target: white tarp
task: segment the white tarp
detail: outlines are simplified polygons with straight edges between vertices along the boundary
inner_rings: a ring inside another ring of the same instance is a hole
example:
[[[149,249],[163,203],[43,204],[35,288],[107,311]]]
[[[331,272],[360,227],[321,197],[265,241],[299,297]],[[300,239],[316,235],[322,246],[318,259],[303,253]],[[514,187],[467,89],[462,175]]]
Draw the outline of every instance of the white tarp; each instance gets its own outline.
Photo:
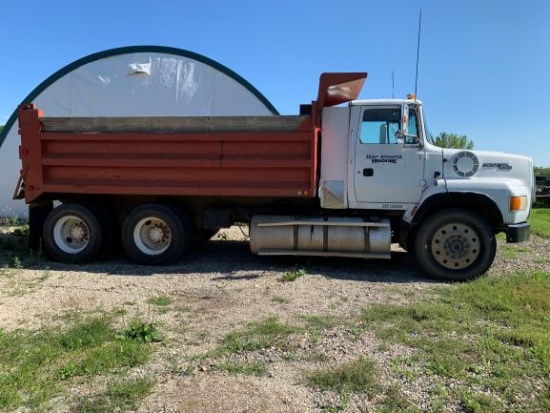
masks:
[[[143,47],[143,51],[136,51],[139,47],[113,50],[112,54],[106,52],[94,61],[92,55],[89,62],[60,70],[61,76],[52,75],[53,82],[45,81],[46,87],[31,99],[48,117],[57,116],[168,116],[187,115],[191,116],[208,115],[272,115],[277,113],[266,99],[248,83],[228,69],[206,58],[184,51],[173,53],[155,51],[163,48]],[[26,206],[23,201],[11,200],[19,176],[20,162],[18,155],[19,138],[17,120],[8,129],[0,151],[0,163],[2,172],[0,176],[0,215],[5,216],[26,214]],[[133,50],[117,54],[116,50]],[[44,84],[36,88],[41,90]]]

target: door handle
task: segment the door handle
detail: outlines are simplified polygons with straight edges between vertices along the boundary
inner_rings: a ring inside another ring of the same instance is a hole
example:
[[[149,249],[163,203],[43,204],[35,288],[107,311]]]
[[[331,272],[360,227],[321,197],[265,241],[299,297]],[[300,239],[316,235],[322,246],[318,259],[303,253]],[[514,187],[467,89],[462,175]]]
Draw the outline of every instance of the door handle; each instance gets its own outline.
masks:
[[[373,168],[364,168],[363,171],[363,176],[365,177],[369,177],[373,176],[374,171]]]

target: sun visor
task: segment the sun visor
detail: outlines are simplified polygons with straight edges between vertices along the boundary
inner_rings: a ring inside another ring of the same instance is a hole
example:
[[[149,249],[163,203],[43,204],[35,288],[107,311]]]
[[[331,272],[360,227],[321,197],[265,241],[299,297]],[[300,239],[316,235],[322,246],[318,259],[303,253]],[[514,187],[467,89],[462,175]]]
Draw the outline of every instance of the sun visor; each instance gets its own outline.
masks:
[[[324,73],[320,76],[319,87],[317,102],[319,108],[333,106],[357,99],[358,96],[367,77],[367,72],[355,72],[353,73]]]

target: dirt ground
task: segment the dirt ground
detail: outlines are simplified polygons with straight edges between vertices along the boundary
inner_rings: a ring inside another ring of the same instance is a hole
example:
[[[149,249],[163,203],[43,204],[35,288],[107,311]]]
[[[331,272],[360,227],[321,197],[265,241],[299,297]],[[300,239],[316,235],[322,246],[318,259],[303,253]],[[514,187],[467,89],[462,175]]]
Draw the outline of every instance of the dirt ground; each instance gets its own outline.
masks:
[[[241,231],[234,227],[206,242],[179,264],[165,267],[134,266],[121,255],[105,261],[81,266],[42,261],[31,267],[17,271],[17,276],[0,277],[0,329],[9,330],[19,328],[32,329],[58,322],[59,316],[68,312],[113,312],[123,308],[129,312],[128,318],[137,315],[156,324],[165,336],[148,364],[130,373],[152,376],[156,381],[154,391],[141,405],[140,412],[319,412],[338,404],[339,396],[306,387],[304,374],[317,368],[340,363],[365,355],[375,359],[380,369],[379,382],[388,385],[389,360],[412,351],[398,346],[385,346],[369,331],[352,340],[342,326],[324,329],[315,340],[307,334],[290,335],[292,355],[276,347],[254,352],[233,355],[240,361],[260,361],[268,367],[263,376],[234,374],[216,368],[213,359],[198,357],[214,349],[229,332],[244,328],[250,322],[275,317],[281,322],[300,324],[307,316],[334,317],[355,320],[372,303],[403,303],[423,297],[433,287],[446,288],[446,284],[427,279],[413,257],[396,247],[389,261],[376,260],[262,257],[252,255]],[[519,268],[550,270],[550,265],[546,255],[549,245],[547,241],[534,237],[530,242],[516,246],[501,245],[489,277]],[[404,383],[398,383],[403,394],[421,408],[429,403],[429,383]],[[372,411],[377,399],[351,396],[346,412]],[[298,271],[303,275],[291,282],[282,282],[283,274]],[[169,304],[164,306],[153,305],[151,299],[169,297]]]

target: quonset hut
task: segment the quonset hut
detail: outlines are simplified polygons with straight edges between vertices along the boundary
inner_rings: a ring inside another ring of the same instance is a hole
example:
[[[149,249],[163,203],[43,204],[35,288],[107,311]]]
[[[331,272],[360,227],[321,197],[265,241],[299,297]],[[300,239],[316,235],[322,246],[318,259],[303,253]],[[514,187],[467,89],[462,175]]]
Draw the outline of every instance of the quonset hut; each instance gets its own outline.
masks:
[[[103,51],[82,58],[60,69],[37,86],[21,103],[34,103],[49,117],[140,116],[235,116],[244,115],[255,116],[278,115],[277,111],[269,101],[247,81],[226,67],[204,56],[181,49],[155,46],[132,46]],[[25,216],[27,209],[23,201],[16,201],[12,199],[21,169],[18,149],[20,142],[18,131],[17,110],[15,110],[0,134],[0,163],[2,172],[0,182],[0,216]]]

